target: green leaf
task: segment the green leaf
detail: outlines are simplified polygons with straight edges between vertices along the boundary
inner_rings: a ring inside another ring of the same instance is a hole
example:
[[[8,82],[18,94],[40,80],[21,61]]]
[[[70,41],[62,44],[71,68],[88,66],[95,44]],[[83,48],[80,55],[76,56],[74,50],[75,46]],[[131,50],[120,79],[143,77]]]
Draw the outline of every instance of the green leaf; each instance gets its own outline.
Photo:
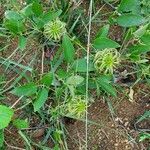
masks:
[[[42,15],[43,11],[42,5],[40,3],[36,2],[35,1],[32,5],[32,10],[34,14],[38,17],[38,16]]]
[[[141,142],[147,139],[150,140],[150,134],[145,132],[146,133],[141,133],[140,135],[139,142]]]
[[[23,36],[19,36],[19,40],[18,47],[22,50],[24,50],[26,46],[27,42],[27,38],[26,38]]]
[[[35,100],[33,104],[34,108],[34,110],[35,112],[40,110],[40,109],[45,103],[48,97],[48,90],[44,88],[39,92],[39,93],[36,100]]]
[[[111,48],[116,48],[120,47],[120,45],[114,41],[108,38],[104,37],[100,37],[96,39],[95,39],[93,43],[93,46],[97,49],[102,50],[100,49]]]
[[[138,55],[149,52],[150,50],[150,45],[145,45],[137,44],[139,45],[131,46],[129,49],[129,53],[130,51],[131,55]]]
[[[0,130],[0,148],[3,147],[4,141],[4,130]]]
[[[118,11],[121,12],[129,12],[136,13],[140,13],[140,1],[138,0],[122,0],[119,7],[118,6]]]
[[[15,120],[13,120],[13,125],[18,129],[22,129],[30,127],[29,126],[29,122],[28,124],[27,120],[17,119]]]
[[[16,87],[13,91],[12,89],[11,93],[18,96],[30,96],[36,93],[37,91],[37,86],[33,83],[28,83],[22,86],[18,87]]]
[[[82,76],[76,75],[74,76],[72,76],[68,78],[66,82],[68,86],[69,85],[76,86],[80,84],[84,81],[84,78]]]
[[[29,4],[34,2],[38,2],[38,3],[42,0],[26,0],[26,3]]]
[[[73,66],[74,71],[77,72],[87,72],[87,59],[85,58],[81,58],[83,59],[78,59],[74,61]],[[90,72],[95,70],[94,65],[92,60],[90,60],[89,63],[88,68],[89,66],[88,71]]]
[[[60,10],[56,11],[58,12],[54,12],[50,11],[41,15],[39,18],[34,18],[34,20],[36,23],[38,28],[41,28],[50,21],[54,20],[55,19],[60,16],[60,14],[63,12]]]
[[[150,45],[150,33],[147,33],[145,34],[140,38],[143,43],[147,45]]]
[[[19,21],[23,19],[23,17],[18,13],[17,12],[8,10],[8,11],[5,12],[5,18],[9,20],[14,20]]]
[[[43,14],[41,18],[42,20],[45,24],[48,23],[48,22],[53,20],[60,16],[62,12],[62,10],[59,10],[55,12],[51,11],[47,12],[48,13]]]
[[[117,18],[117,22],[120,26],[127,27],[138,26],[145,22],[145,20],[142,16],[133,14],[125,14],[123,15],[122,15]]]
[[[25,29],[24,25],[22,21],[12,20],[6,20],[4,24],[6,28],[7,29],[16,34],[21,33],[25,30]]]
[[[137,30],[134,32],[135,37],[139,37],[138,38],[143,36],[146,32],[149,25],[150,24],[145,24],[147,25],[142,26]]]
[[[57,70],[58,79],[64,79],[68,77],[70,73],[69,72],[65,72],[67,71],[63,69],[58,69],[60,70]]]
[[[107,37],[109,31],[110,25],[108,24],[104,26],[98,31],[98,32],[96,36],[96,38],[101,37]]]
[[[47,86],[50,86],[52,84],[53,78],[53,73],[52,72],[48,72],[50,73],[45,74],[42,78],[40,82],[43,84]]]
[[[116,89],[110,84],[110,81],[109,81],[107,76],[102,76],[98,78],[97,77],[96,81],[103,91],[104,91],[112,96],[117,97]]]
[[[12,109],[3,105],[0,105],[0,129],[3,129],[8,126],[14,113]]]
[[[146,119],[150,118],[150,109],[149,111],[145,111],[143,115],[135,122],[138,123]]]
[[[24,15],[22,16],[29,17],[32,15],[33,15],[32,6],[32,4],[30,4],[28,5],[21,10],[21,13]]]
[[[64,57],[67,62],[70,63],[74,60],[75,52],[74,46],[73,45],[69,37],[67,36],[69,35],[64,35],[63,38],[62,42],[62,46],[64,50]]]

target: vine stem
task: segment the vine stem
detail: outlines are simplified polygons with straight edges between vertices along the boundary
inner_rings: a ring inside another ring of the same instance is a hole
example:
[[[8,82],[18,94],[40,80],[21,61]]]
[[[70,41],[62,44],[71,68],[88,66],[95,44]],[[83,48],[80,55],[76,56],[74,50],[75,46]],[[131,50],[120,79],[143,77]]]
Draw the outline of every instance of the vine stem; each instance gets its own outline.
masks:
[[[86,132],[85,139],[85,148],[88,149],[88,104],[89,98],[88,94],[89,90],[88,92],[89,86],[88,88],[89,80],[89,63],[90,49],[91,35],[91,29],[92,15],[92,10],[93,0],[90,0],[89,13],[89,21],[88,34],[87,49],[87,65],[86,80],[86,114],[85,118],[86,116],[85,120],[86,118],[85,127],[85,134]]]

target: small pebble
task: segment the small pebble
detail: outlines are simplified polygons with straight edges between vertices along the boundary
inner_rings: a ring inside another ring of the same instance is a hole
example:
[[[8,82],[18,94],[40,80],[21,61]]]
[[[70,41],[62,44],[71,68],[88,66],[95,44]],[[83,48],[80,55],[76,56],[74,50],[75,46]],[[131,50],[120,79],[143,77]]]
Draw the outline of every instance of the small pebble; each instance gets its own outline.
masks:
[[[124,126],[127,127],[129,123],[130,122],[125,122]]]

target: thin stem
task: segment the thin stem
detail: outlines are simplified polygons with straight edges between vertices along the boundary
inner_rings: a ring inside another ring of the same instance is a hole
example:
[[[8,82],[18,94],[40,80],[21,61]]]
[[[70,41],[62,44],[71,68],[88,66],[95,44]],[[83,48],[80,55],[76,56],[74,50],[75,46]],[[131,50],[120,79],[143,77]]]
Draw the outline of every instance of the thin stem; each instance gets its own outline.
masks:
[[[20,101],[23,97],[22,95],[11,107],[12,108],[14,108]]]
[[[41,69],[41,73],[43,76],[44,70],[44,49],[42,49],[42,58]]]
[[[88,88],[89,78],[89,70],[88,72],[89,66],[89,62],[90,48],[91,33],[91,29],[92,15],[92,8],[93,0],[90,1],[89,14],[89,21],[88,36],[87,51],[87,65],[86,80],[86,120],[85,125],[86,123],[85,128],[86,132],[85,139],[86,143],[85,144],[86,149],[88,149],[88,99],[89,99],[88,95],[88,91],[89,87]]]
[[[21,148],[10,145],[5,141],[5,143],[7,146],[8,147],[15,150],[15,149],[18,150],[26,150],[23,148]]]

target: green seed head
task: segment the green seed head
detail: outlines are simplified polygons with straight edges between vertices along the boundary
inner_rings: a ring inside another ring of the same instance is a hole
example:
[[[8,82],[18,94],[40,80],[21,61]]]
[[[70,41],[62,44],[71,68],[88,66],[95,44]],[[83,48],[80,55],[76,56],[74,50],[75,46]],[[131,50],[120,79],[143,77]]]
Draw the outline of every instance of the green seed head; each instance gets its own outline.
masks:
[[[76,96],[67,102],[66,107],[66,112],[68,116],[72,116],[76,118],[83,118],[85,114],[86,110],[86,101],[84,96],[79,96],[81,95],[77,96]]]
[[[63,21],[62,23],[59,19],[55,19],[57,20],[51,21],[44,26],[44,34],[48,39],[56,41],[59,41],[63,35],[64,34],[66,33],[66,28],[65,27],[66,25]]]
[[[108,48],[110,49],[105,49],[102,51],[98,51],[95,56],[94,59],[94,65],[96,69],[99,73],[109,73],[113,74],[114,67],[115,68],[116,68],[118,64],[119,66],[120,60],[120,54],[116,49]]]

